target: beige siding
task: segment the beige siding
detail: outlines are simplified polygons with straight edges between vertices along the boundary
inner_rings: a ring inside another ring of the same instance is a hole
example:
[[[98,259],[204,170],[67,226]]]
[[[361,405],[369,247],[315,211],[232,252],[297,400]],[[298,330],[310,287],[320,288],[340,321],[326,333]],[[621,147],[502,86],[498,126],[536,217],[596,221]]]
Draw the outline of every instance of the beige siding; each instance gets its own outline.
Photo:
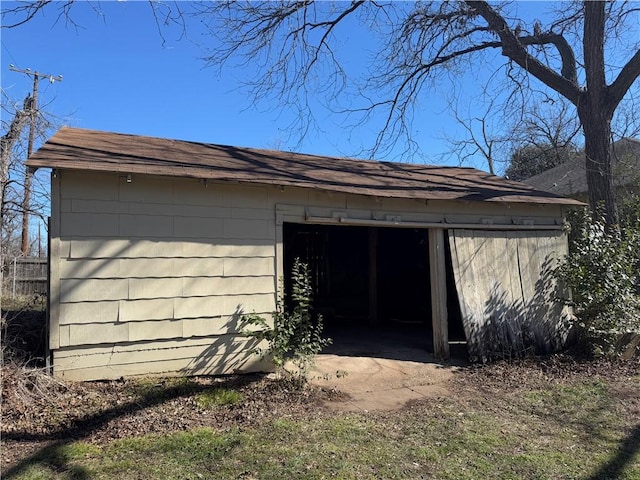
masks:
[[[164,342],[140,342],[118,345],[62,349],[57,352],[55,366],[56,375],[71,380],[113,379],[131,375],[166,374],[176,373],[189,375],[202,374],[227,374],[252,371],[268,371],[272,369],[272,365],[249,352],[258,347],[264,347],[251,338],[224,335],[215,337],[202,339],[188,339]]]
[[[118,184],[119,188],[119,195],[118,199],[120,202],[134,204],[138,203],[143,204],[153,203],[162,204],[172,204],[174,199],[173,190],[174,181],[172,179],[154,176],[133,175],[131,183],[127,183],[125,179],[121,178]]]
[[[183,338],[205,337],[213,335],[223,335],[230,330],[235,331],[254,331],[260,327],[245,324],[238,315],[227,316],[210,318],[196,318],[183,321]],[[264,316],[269,318],[269,314]]]
[[[184,238],[223,238],[224,223],[224,219],[217,218],[187,217],[175,217],[175,235]]]
[[[87,345],[101,343],[105,343],[106,338],[111,342],[124,342],[129,341],[129,323],[109,323],[107,324],[90,324],[68,325],[69,331],[69,344],[66,346],[79,345]]]
[[[66,213],[62,216],[61,223],[61,233],[62,237],[80,236],[101,237],[115,237],[119,235],[119,216],[116,214],[94,213]]]
[[[200,257],[195,255],[192,257],[185,257],[176,259],[174,266],[174,275],[185,277],[221,277],[224,273],[224,263],[227,259],[216,256],[208,257]],[[202,255],[206,254],[202,251]],[[197,261],[193,259],[197,257]]]
[[[118,235],[126,238],[131,237],[139,237],[150,238],[148,237],[168,238],[172,237],[174,233],[174,217],[170,216],[134,215],[119,215],[119,226]]]
[[[140,321],[149,321],[175,318],[174,311],[174,298],[167,299],[157,299],[130,301],[123,301],[119,302],[118,319],[123,322]]]
[[[123,180],[120,176],[114,174],[106,175],[99,173],[92,173],[86,172],[80,173],[61,171],[62,185],[60,192],[60,199],[67,199],[98,200],[111,200],[118,201],[119,193],[119,186]]]
[[[306,214],[331,216],[344,211],[351,218],[384,220],[390,217],[419,222],[476,221],[481,214],[494,223],[512,224],[534,217],[552,224],[563,210],[514,205],[435,202],[395,199],[382,199],[304,189],[207,183],[198,180],[134,175],[130,184],[125,175],[63,171],[54,181],[52,193],[52,298],[50,343],[53,350],[55,373],[74,379],[106,378],[149,373],[183,372],[200,373],[230,373],[240,369],[265,369],[256,356],[249,353],[240,318],[243,313],[267,315],[275,309],[277,276],[282,274],[282,221],[304,222]]]
[[[67,258],[60,259],[60,277],[66,279],[107,278],[118,278],[120,273],[119,260],[105,259],[94,260],[92,259],[72,260]]]
[[[129,213],[129,204],[117,202],[118,201],[95,200],[71,199],[64,202],[63,207],[63,211],[78,213],[103,213],[107,214],[110,213],[114,214]]]
[[[108,323],[116,321],[120,318],[120,302],[116,301],[108,301],[106,302],[89,302],[63,303],[59,305],[60,309],[60,324],[64,325],[90,323]]]
[[[62,240],[61,245],[63,258],[76,259],[108,259],[129,258],[133,259],[162,258],[172,259],[177,258],[199,258],[205,261],[213,258],[236,257],[273,257],[273,243],[268,240],[251,240],[235,239],[231,242],[215,237],[203,241],[181,238],[156,240],[107,238],[99,240],[92,238],[73,237]],[[186,263],[194,263],[190,261]]]
[[[146,258],[134,258],[107,260],[113,262],[118,265],[118,276],[126,278],[166,278],[175,276],[179,270],[178,259],[170,258],[161,258],[155,257],[153,263]],[[185,276],[184,271],[181,276]],[[81,264],[84,260],[80,260]]]
[[[213,296],[207,297],[188,297],[176,298],[174,302],[175,313],[174,314],[176,318],[192,318],[222,316],[231,316],[244,313],[268,313],[275,309],[274,293],[266,294],[236,295]]]
[[[173,189],[175,198],[181,205],[198,206],[203,206],[207,208],[215,207],[223,205],[223,189],[220,185],[210,184],[204,184],[196,180],[181,180],[177,179],[174,183]]]
[[[264,206],[268,204],[269,197],[268,192],[270,187],[264,186],[238,186],[230,184],[223,186],[223,206],[229,208],[264,208]]]
[[[69,303],[102,301],[107,300],[117,300],[127,298],[128,284],[127,279],[61,279],[60,300],[62,304]]]
[[[266,276],[244,277],[234,277],[202,278],[197,277],[193,278],[183,278],[182,290],[183,296],[190,297],[210,296],[219,295],[231,295],[259,293],[269,294],[272,293],[272,275],[264,275]]]
[[[48,364],[51,359],[50,353],[54,351],[60,347],[61,326],[60,325],[61,314],[60,295],[60,267],[61,259],[66,253],[60,237],[60,224],[62,215],[61,208],[61,184],[60,173],[53,171],[51,175],[51,218],[49,224],[49,236],[50,240],[49,247],[49,297],[48,320],[48,341],[46,358]]]
[[[64,171],[62,175],[60,194],[60,228],[56,238],[58,247],[59,307],[53,329],[54,366],[58,374],[77,379],[99,378],[153,372],[158,373],[190,369],[198,350],[208,349],[217,342],[219,351],[193,372],[232,372],[244,365],[266,367],[245,351],[236,353],[238,365],[215,365],[225,359],[225,342],[246,346],[246,337],[238,334],[245,328],[239,323],[242,312],[267,315],[275,309],[275,204],[269,204],[269,188],[209,185],[192,180],[133,176],[131,184],[126,182],[126,177],[112,174],[90,174]],[[127,353],[93,354],[105,345],[112,345],[115,353],[123,345],[135,346]],[[138,346],[152,341],[171,342],[172,348]],[[189,339],[201,339],[195,347]]]

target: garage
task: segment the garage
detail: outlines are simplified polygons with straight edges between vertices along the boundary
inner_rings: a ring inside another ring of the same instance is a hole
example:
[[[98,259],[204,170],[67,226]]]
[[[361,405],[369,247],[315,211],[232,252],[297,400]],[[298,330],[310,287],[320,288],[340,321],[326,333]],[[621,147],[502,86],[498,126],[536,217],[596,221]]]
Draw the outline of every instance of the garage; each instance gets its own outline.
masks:
[[[256,352],[256,339],[246,335],[243,315],[254,314],[269,318],[276,308],[280,279],[286,279],[297,256],[312,267],[317,312],[324,316],[330,337],[350,332],[353,342],[365,346],[367,337],[418,344],[425,356],[448,359],[456,340],[464,342],[471,359],[482,361],[501,356],[560,350],[568,341],[567,312],[550,271],[566,251],[565,214],[580,203],[470,168],[356,160],[62,127],[27,163],[32,168],[51,168],[50,288],[48,329],[49,365],[54,374],[77,381],[152,374],[221,374],[269,370],[273,366]]]

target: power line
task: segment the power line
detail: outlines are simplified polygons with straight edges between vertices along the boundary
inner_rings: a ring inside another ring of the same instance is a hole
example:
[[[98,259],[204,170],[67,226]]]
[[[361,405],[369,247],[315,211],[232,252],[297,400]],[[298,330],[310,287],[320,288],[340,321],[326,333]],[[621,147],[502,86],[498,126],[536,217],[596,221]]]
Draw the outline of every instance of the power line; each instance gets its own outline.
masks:
[[[28,69],[18,69],[12,63],[9,67],[9,70],[24,74],[33,78],[33,90],[29,104],[30,124],[27,153],[27,159],[32,155],[35,135],[37,112],[38,86],[40,78],[47,78],[52,84],[56,81],[62,81],[62,75],[55,76],[50,74],[46,74]],[[33,173],[29,167],[25,168],[25,176],[23,202],[22,208],[23,212],[23,217],[21,247],[22,255],[29,256],[29,215],[32,177]]]
[[[17,64],[18,63],[20,63],[15,60],[15,58],[11,53],[8,48],[3,41],[2,43],[1,41],[2,46],[5,50],[13,62]]]

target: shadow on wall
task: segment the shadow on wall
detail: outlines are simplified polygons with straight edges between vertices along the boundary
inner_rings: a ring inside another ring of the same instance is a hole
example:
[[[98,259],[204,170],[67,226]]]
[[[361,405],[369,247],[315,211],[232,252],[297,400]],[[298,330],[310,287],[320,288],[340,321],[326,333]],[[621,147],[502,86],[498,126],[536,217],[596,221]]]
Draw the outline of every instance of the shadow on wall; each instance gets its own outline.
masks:
[[[244,311],[242,305],[238,305],[234,314],[230,316],[225,328],[227,332],[236,332],[220,335],[211,339],[211,343],[198,355],[193,358],[186,367],[180,370],[181,375],[210,375],[231,374],[243,372],[270,372],[274,370],[273,363],[258,353],[259,348],[266,348],[266,342],[243,333],[252,327],[243,321]]]
[[[208,239],[183,236],[168,238],[142,237],[138,238],[89,236],[80,238],[66,236],[59,239],[57,256],[61,259],[58,273],[60,280],[52,284],[50,329],[54,368],[58,372],[85,369],[87,355],[74,356],[73,349],[80,347],[87,350],[113,348],[116,353],[97,365],[97,354],[87,368],[113,368],[114,375],[97,374],[95,379],[141,374],[140,369],[116,371],[118,367],[133,363],[148,364],[151,374],[171,372],[187,375],[232,374],[241,369],[248,371],[271,371],[270,365],[245,352],[255,348],[259,342],[242,334],[240,322],[242,308],[259,311],[269,293],[267,287],[273,283],[271,270],[275,269],[273,239]],[[245,277],[247,282],[261,280],[266,285],[257,290],[258,307],[251,303],[254,294],[245,283]],[[140,360],[130,360],[133,345],[140,345]],[[174,328],[179,321],[192,328]],[[57,352],[65,349],[70,352],[56,357]],[[183,302],[180,315],[176,306],[179,301]],[[137,327],[135,335],[125,329]],[[245,305],[238,305],[234,314],[234,300]]]
[[[484,319],[465,323],[470,360],[484,362],[495,359],[521,357],[530,354],[547,354],[560,350],[573,340],[572,324],[572,312],[561,299],[567,296],[562,294],[562,288],[553,275],[555,260],[548,255],[543,261],[540,276],[536,282],[533,296],[527,301],[523,300],[526,295],[519,295],[514,299],[513,291],[522,293],[523,285],[513,286],[511,294],[497,282],[492,286],[484,307]]]

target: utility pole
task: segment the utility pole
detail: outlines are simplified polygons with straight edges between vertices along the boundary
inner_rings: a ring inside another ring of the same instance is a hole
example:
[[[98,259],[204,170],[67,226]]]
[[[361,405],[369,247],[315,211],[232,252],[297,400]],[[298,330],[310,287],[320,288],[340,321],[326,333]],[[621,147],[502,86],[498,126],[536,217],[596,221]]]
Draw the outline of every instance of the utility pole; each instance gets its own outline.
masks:
[[[30,127],[28,140],[27,159],[32,155],[35,135],[38,108],[37,104],[38,94],[38,84],[40,78],[47,78],[52,83],[56,81],[62,81],[62,75],[54,76],[50,74],[45,74],[28,69],[19,69],[10,64],[9,70],[33,77],[33,89],[31,97],[30,112]],[[23,212],[22,232],[21,241],[21,251],[23,256],[29,256],[29,221],[32,177],[33,172],[29,167],[25,167],[25,176],[22,208]]]

